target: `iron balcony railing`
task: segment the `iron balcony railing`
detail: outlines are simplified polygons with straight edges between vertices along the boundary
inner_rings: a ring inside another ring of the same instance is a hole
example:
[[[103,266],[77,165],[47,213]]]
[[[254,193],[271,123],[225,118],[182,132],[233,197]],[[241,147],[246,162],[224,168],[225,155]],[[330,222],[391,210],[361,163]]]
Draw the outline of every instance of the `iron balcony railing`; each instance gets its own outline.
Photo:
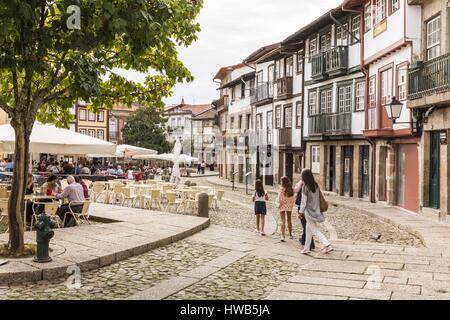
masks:
[[[272,83],[267,82],[259,85],[255,88],[252,91],[251,100],[251,104],[254,105],[263,102],[267,101],[268,103],[272,98],[273,100],[273,87]]]
[[[322,52],[311,57],[311,66],[312,72],[311,77],[314,79],[322,79],[328,76],[332,76],[341,74],[347,72],[348,68],[348,46],[337,46],[329,50]]]
[[[417,68],[409,70],[408,98],[411,100],[419,99],[425,96],[434,94],[450,90],[450,53],[420,64]]]
[[[293,93],[293,77],[291,76],[287,76],[277,80],[277,97],[280,98],[285,98],[291,96]]]
[[[352,120],[352,113],[338,113],[336,114],[324,114],[312,116],[309,117],[309,135],[325,135],[329,136],[336,135],[346,135],[351,134]]]

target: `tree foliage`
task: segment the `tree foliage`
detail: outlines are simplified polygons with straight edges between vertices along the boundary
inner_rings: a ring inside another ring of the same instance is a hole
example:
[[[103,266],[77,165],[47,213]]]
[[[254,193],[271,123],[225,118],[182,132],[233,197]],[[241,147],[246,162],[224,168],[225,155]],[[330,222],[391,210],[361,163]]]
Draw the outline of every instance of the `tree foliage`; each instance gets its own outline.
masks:
[[[34,121],[52,122],[59,126],[67,126],[71,118],[70,109],[76,99],[87,101],[94,112],[101,107],[111,108],[119,99],[122,104],[130,105],[134,102],[154,107],[162,107],[162,98],[171,94],[171,90],[177,82],[192,81],[192,75],[178,58],[177,47],[189,46],[196,38],[200,26],[194,21],[203,4],[202,0],[2,0],[0,4],[0,107],[11,116],[11,123],[16,133],[15,173],[12,196],[10,202],[10,244],[13,251],[23,248],[23,236],[17,235],[24,230],[19,218],[23,211],[23,195],[25,188],[25,178],[28,168],[28,142]],[[117,72],[118,69],[134,70],[150,74],[143,84],[128,80]],[[67,9],[74,4],[80,9],[80,29],[70,29],[68,23],[75,15]]]
[[[140,147],[152,149],[158,151],[158,153],[167,153],[171,151],[173,146],[166,140],[165,125],[167,121],[166,119],[162,117],[162,112],[155,108],[140,108],[129,117],[123,131],[124,141],[127,144],[134,145]]]

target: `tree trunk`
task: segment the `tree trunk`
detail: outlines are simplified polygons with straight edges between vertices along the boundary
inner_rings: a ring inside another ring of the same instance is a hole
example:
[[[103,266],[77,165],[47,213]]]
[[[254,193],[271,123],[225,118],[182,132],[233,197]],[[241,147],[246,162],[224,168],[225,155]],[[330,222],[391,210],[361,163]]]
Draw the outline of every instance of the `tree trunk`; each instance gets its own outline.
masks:
[[[15,142],[14,165],[11,192],[8,209],[9,219],[9,249],[11,254],[16,255],[22,253],[24,249],[24,219],[25,205],[24,198],[26,189],[26,185],[29,168],[29,140],[32,126],[28,126],[25,121],[15,121],[14,119],[11,123],[15,131]]]

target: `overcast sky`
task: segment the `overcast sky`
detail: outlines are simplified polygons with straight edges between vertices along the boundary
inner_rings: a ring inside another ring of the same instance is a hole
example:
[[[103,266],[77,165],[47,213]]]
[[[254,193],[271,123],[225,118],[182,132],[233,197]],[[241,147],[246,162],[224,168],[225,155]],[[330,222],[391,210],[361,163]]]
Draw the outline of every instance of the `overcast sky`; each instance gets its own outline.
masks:
[[[174,95],[164,101],[168,104],[180,103],[183,96],[186,103],[209,103],[213,100],[218,98],[217,86],[212,79],[220,67],[239,63],[254,51],[260,47],[283,40],[306,24],[314,20],[329,10],[338,6],[343,0],[208,0],[204,0],[204,6],[198,18],[202,30],[199,34],[198,41],[189,47],[180,49],[180,58],[196,78],[192,83],[177,85],[174,89]],[[132,77],[137,80],[141,77]]]

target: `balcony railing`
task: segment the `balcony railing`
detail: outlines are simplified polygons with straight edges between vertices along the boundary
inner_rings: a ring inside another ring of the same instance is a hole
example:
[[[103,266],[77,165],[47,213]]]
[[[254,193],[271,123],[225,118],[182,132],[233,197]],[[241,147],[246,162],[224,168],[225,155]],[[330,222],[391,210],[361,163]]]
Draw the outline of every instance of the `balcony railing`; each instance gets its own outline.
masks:
[[[409,82],[408,89],[409,87],[408,98],[411,100],[418,99],[425,96],[446,91],[450,91],[450,53],[423,63],[419,68],[409,70]]]
[[[311,64],[312,72],[311,76],[313,79],[320,80],[325,78],[329,76],[333,76],[342,74],[347,72],[348,66],[348,46],[338,46],[331,49],[320,53],[311,57]]]
[[[336,114],[328,114],[312,116],[309,119],[309,135],[324,135],[328,136],[337,135],[344,135],[351,134],[352,120],[352,113],[338,113]]]
[[[293,93],[293,77],[291,76],[287,76],[277,80],[277,97],[282,99],[285,98],[290,97]]]
[[[292,129],[290,128],[279,129],[279,145],[282,146],[291,146],[292,144]]]
[[[270,83],[266,82],[266,83],[261,84],[251,90],[252,95],[251,96],[251,104],[254,105],[260,104],[266,102],[270,102],[273,98],[273,85]]]

